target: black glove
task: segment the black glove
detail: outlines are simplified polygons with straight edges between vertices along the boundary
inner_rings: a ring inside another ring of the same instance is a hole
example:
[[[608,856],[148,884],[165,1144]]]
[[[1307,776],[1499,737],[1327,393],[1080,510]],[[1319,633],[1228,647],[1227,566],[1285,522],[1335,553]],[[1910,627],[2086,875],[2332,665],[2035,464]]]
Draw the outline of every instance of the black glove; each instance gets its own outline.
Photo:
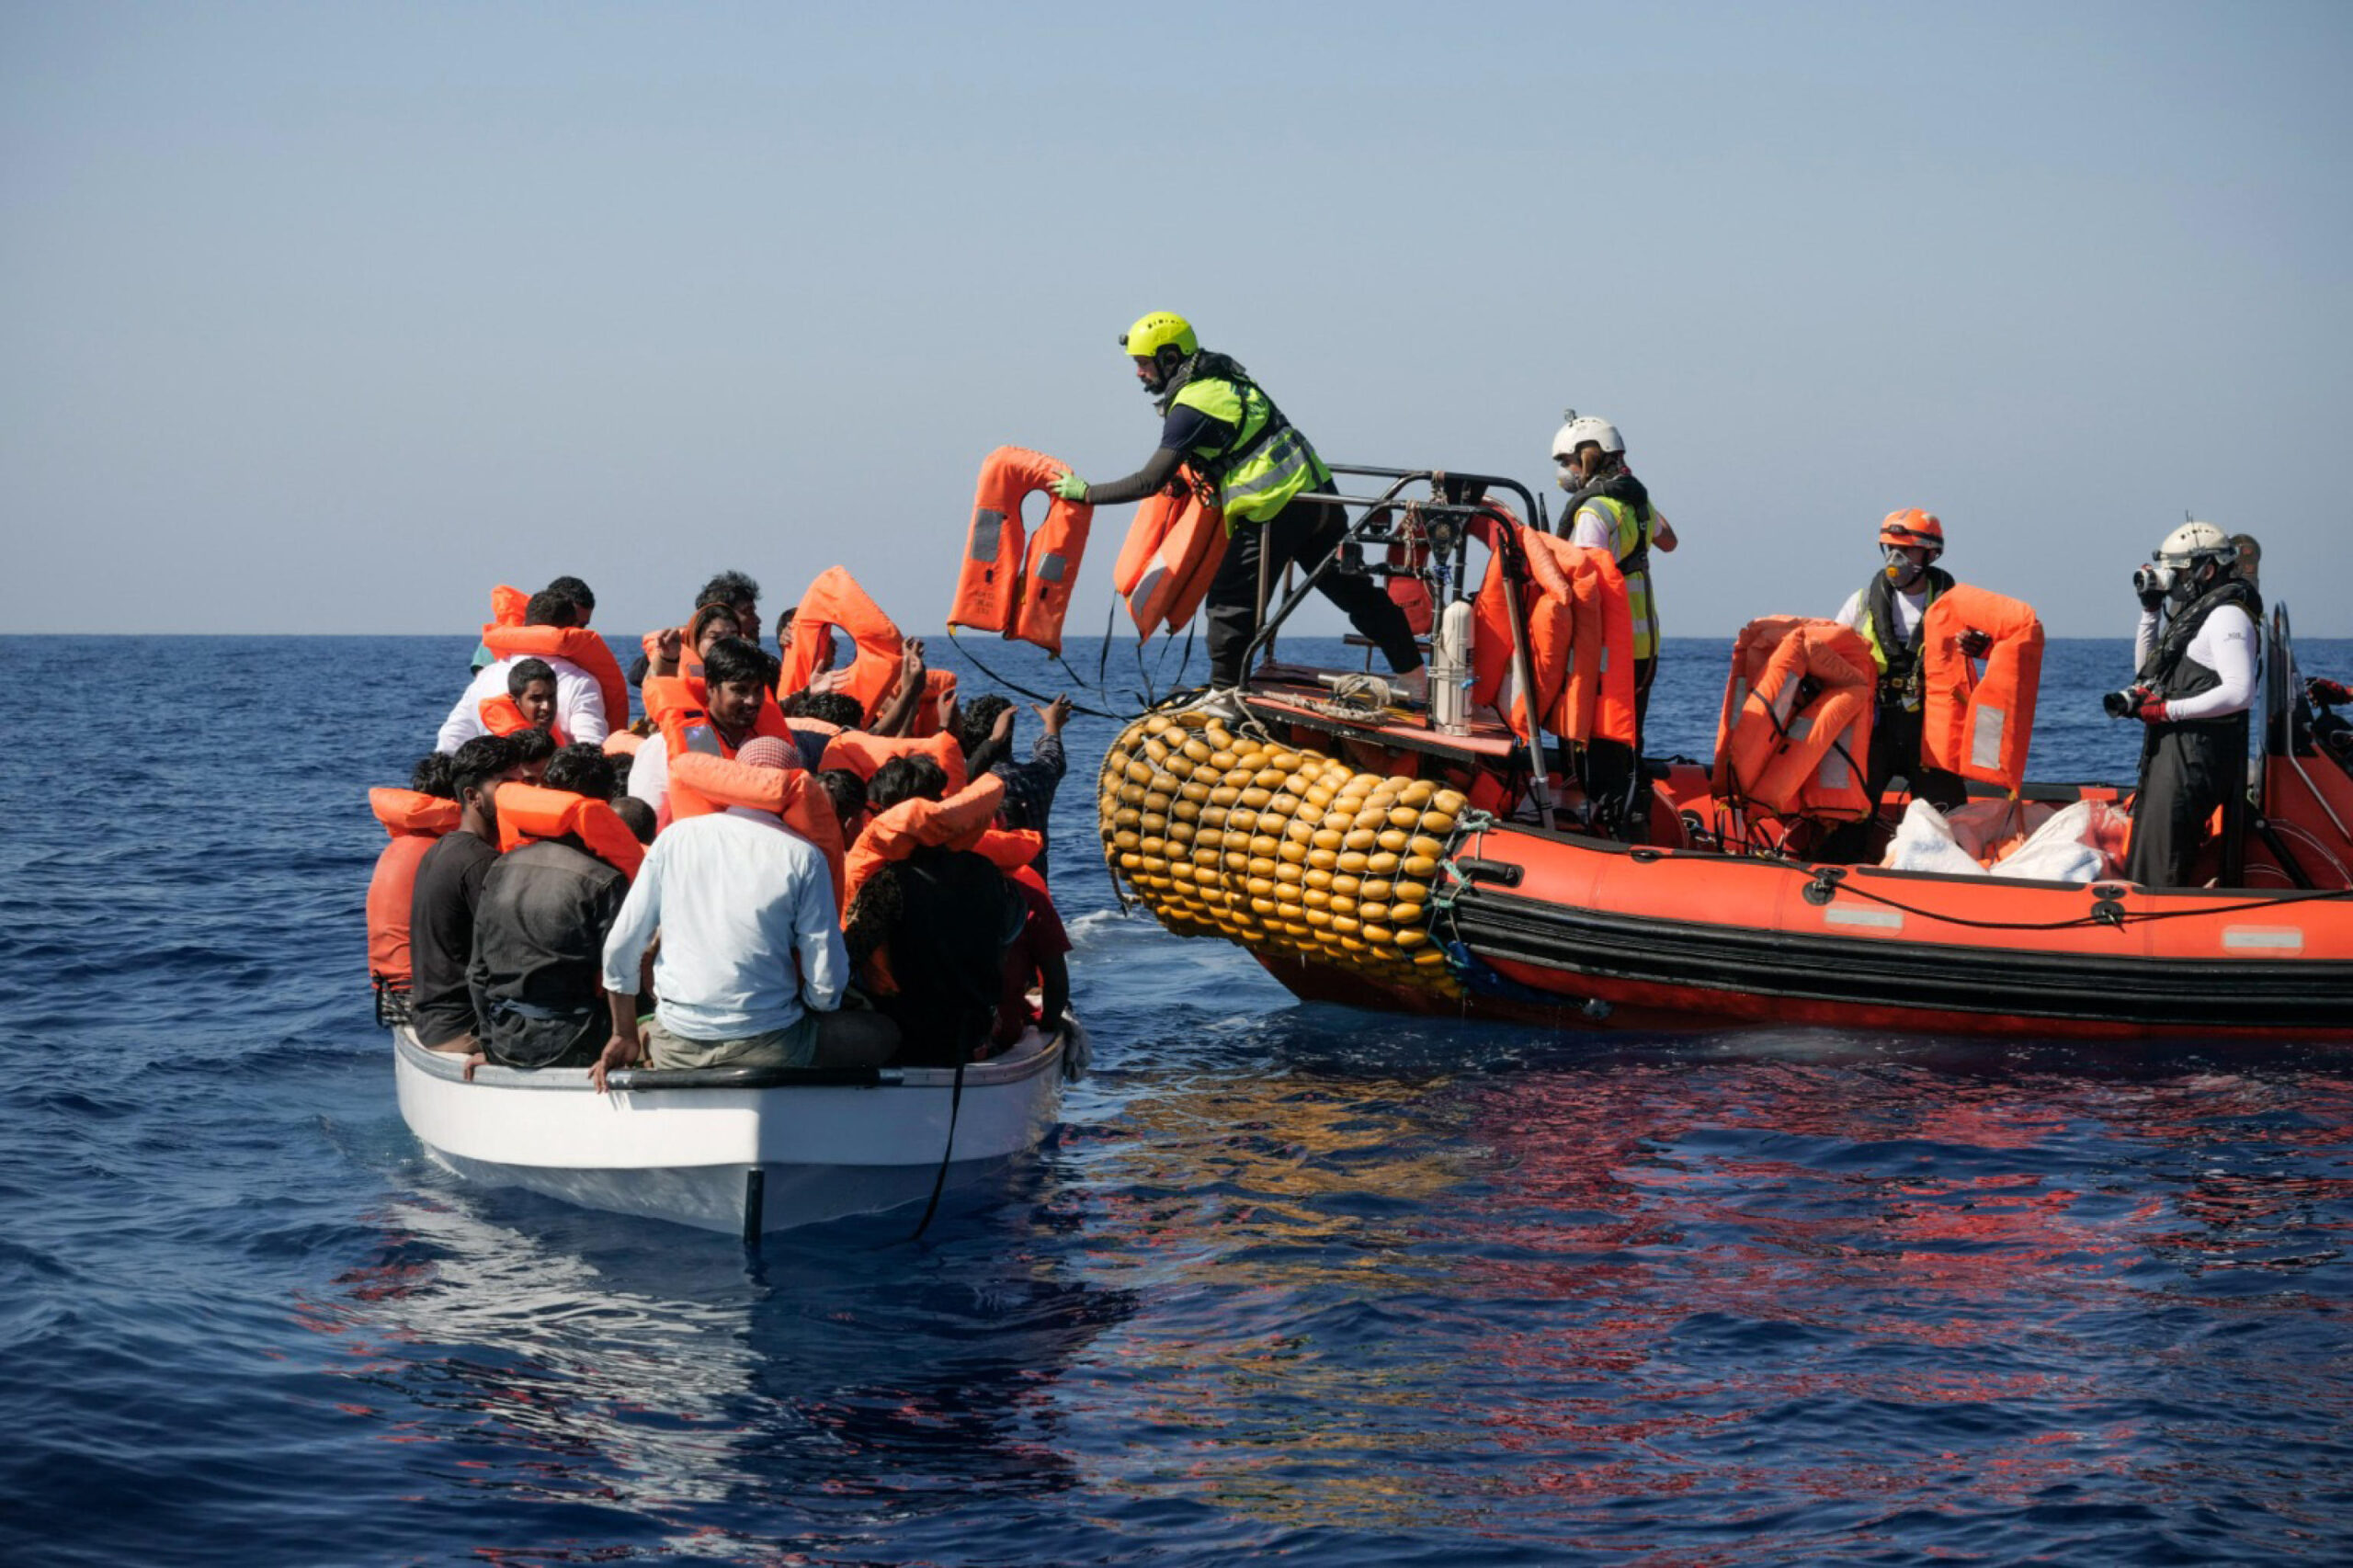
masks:
[[[1958,640],[1960,651],[1966,656],[1972,659],[1983,658],[1990,652],[1993,641],[1990,634],[1979,629],[1970,628],[1964,631]]]

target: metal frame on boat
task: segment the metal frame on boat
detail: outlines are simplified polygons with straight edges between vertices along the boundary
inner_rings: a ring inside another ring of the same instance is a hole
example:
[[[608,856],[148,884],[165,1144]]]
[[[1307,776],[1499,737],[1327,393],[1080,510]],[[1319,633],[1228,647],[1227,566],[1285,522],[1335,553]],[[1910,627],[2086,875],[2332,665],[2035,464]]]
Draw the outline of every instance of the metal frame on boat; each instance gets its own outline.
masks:
[[[763,1233],[917,1203],[946,1183],[969,1183],[1039,1143],[1056,1121],[1069,1040],[1031,1030],[1006,1055],[954,1068],[617,1070],[609,1094],[595,1091],[585,1069],[518,1070],[483,1065],[468,1081],[460,1059],[424,1049],[405,1025],[393,1030],[398,1099],[404,1120],[438,1164],[474,1182],[523,1188],[582,1205],[742,1235],[749,1245]]]

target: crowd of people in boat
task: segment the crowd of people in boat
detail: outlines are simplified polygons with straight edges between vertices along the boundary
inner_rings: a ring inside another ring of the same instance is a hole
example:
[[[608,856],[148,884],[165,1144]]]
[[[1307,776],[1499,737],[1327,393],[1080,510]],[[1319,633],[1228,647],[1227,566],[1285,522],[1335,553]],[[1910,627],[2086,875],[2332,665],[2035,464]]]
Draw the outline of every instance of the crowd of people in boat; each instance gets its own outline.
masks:
[[[370,802],[392,835],[369,887],[369,960],[381,1012],[411,1028],[421,1046],[479,1064],[588,1067],[601,1088],[609,1071],[630,1067],[947,1065],[983,1059],[1067,1024],[1069,942],[1049,889],[1045,836],[1064,758],[1065,699],[1035,709],[1042,729],[1026,758],[1014,755],[1020,710],[1001,695],[960,699],[953,675],[927,668],[920,639],[901,639],[837,567],[796,608],[778,619],[774,653],[760,644],[759,585],[733,570],[709,579],[683,624],[649,633],[627,672],[591,624],[596,597],[578,577],[560,577],[533,596],[500,588],[472,676],[404,789],[374,790]],[[861,618],[888,635],[861,636],[854,661],[838,665],[833,626]]]

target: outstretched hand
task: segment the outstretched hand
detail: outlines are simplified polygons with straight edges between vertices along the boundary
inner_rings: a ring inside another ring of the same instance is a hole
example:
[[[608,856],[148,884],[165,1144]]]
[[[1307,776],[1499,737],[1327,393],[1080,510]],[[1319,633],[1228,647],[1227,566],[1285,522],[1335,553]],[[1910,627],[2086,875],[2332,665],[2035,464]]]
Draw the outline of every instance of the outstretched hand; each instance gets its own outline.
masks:
[[[1040,719],[1046,734],[1057,736],[1068,722],[1073,710],[1073,704],[1067,694],[1060,695],[1045,705],[1032,708]]]

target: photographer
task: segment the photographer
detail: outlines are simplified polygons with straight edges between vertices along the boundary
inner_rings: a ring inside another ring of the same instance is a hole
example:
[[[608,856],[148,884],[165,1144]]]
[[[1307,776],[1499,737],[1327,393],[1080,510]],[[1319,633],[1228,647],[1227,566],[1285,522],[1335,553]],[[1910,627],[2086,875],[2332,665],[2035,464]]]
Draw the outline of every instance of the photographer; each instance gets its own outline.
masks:
[[[2111,716],[2135,718],[2146,725],[2126,876],[2150,888],[2189,886],[2205,824],[2218,804],[2226,806],[2225,835],[2237,832],[2257,673],[2259,597],[2234,571],[2240,549],[2213,524],[2190,520],[2169,535],[2133,578],[2143,608],[2136,642],[2138,671],[2133,687],[2104,699]]]

